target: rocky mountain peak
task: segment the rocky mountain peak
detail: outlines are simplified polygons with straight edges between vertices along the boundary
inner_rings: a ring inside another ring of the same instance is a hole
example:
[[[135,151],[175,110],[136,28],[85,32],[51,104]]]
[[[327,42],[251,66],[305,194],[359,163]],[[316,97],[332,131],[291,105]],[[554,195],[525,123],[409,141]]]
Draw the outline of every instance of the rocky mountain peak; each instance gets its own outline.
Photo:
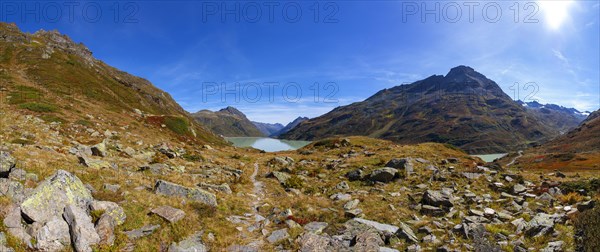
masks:
[[[461,75],[465,75],[471,73],[475,73],[476,71],[472,68],[468,66],[460,65],[456,67],[455,67],[450,70],[446,76],[447,77],[451,77]]]
[[[220,110],[218,111],[220,112],[224,112],[237,116],[245,118],[247,116],[240,111],[234,107],[230,106],[227,107]]]

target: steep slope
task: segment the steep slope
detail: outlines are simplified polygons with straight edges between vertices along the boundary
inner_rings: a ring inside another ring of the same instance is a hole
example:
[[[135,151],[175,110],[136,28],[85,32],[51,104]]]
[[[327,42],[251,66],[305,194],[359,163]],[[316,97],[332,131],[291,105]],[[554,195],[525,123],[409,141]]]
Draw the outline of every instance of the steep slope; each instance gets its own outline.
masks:
[[[576,109],[572,108],[568,108],[554,104],[541,104],[536,101],[528,102],[516,101],[525,107],[527,111],[528,111],[538,118],[543,124],[549,126],[563,134],[573,129],[579,125],[582,121],[586,119],[586,114],[581,112]]]
[[[242,113],[242,112],[233,107],[230,106],[215,112],[208,110],[202,110],[192,114],[192,115],[197,121],[211,129],[214,132],[220,135],[228,137],[260,137],[265,135]]]
[[[164,125],[180,137],[191,140],[217,144],[224,144],[223,140],[196,123],[191,118],[172,98],[169,94],[155,87],[148,81],[114,68],[93,57],[91,51],[81,43],[77,44],[68,37],[55,31],[39,31],[34,34],[23,33],[13,24],[0,23],[0,80],[1,90],[6,93],[6,99],[11,107],[35,114],[40,114],[48,120],[66,123],[86,120],[87,115],[92,113],[113,122],[125,122],[124,116],[137,121],[135,111],[145,114],[144,119],[148,123],[159,127]]]
[[[540,146],[526,150],[521,157],[516,159],[515,165],[530,169],[545,169],[566,171],[593,170],[600,170],[600,109],[589,115],[578,127],[559,137]],[[503,162],[509,162],[505,158]]]
[[[398,86],[380,91],[366,100],[337,108],[322,116],[304,122],[280,137],[288,139],[306,139],[310,140],[333,136],[361,135],[385,139],[407,144],[425,142],[449,143],[459,147],[470,153],[497,153],[517,149],[558,134],[556,130],[546,126],[503,92],[496,83],[469,67],[461,66],[453,68],[446,76],[435,75],[411,84]]]
[[[278,132],[282,129],[285,127],[282,124],[278,123],[273,124],[269,123],[264,123],[251,121],[265,136],[270,136]]]
[[[271,135],[271,136],[276,137],[286,133],[301,123],[310,119],[307,117],[298,117],[295,119],[277,132]]]

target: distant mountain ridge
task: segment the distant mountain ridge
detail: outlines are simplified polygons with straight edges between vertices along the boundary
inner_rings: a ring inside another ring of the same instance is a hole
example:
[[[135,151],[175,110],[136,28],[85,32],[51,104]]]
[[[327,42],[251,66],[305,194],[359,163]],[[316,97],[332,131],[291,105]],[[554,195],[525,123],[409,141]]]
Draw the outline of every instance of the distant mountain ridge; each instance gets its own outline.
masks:
[[[560,130],[544,124],[542,120],[505,94],[497,84],[472,68],[465,66],[459,66],[451,69],[446,75],[434,75],[414,83],[381,90],[364,101],[336,108],[322,116],[305,121],[281,136],[281,138],[311,140],[335,136],[361,135],[390,140],[400,143],[410,144],[424,142],[434,142],[449,143],[459,147],[470,153],[499,153],[519,149],[538,142],[542,142],[559,135]]]
[[[537,101],[525,102],[519,100],[516,102],[522,105],[530,112],[537,116],[544,124],[549,126],[557,130],[562,134],[563,134],[573,129],[579,125],[583,120],[585,120],[589,112],[581,112],[576,109],[572,108],[567,108],[559,105],[553,104],[541,104]]]
[[[281,135],[286,133],[301,123],[310,119],[307,117],[303,117],[299,116],[291,122],[277,132],[273,134],[269,135],[273,137],[278,137]]]
[[[229,106],[227,107],[215,112],[208,110],[202,110],[192,114],[192,117],[202,124],[209,128],[217,134],[227,137],[260,137],[265,136],[243,113],[234,107]]]
[[[284,125],[283,125],[279,123],[272,124],[270,123],[264,123],[252,121],[253,124],[266,136],[270,136],[279,132],[284,128]]]

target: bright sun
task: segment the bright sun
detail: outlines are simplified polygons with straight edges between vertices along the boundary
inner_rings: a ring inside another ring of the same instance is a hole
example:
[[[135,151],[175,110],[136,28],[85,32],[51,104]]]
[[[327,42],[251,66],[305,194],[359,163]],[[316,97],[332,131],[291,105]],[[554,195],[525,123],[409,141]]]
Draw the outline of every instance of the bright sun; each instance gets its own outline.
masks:
[[[540,0],[542,1],[537,1],[540,10],[544,15],[545,21],[548,27],[553,30],[558,30],[564,22],[568,20],[569,16],[569,10],[572,5],[574,1]]]

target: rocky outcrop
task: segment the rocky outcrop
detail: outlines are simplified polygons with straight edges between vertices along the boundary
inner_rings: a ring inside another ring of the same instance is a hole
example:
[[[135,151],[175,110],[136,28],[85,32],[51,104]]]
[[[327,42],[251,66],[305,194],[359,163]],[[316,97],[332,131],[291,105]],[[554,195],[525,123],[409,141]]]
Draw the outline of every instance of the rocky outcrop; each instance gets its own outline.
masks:
[[[72,205],[83,209],[87,209],[87,207],[93,200],[91,193],[77,177],[64,170],[58,170],[55,174],[39,184],[37,188],[33,191],[31,195],[26,198],[21,205],[21,211],[24,218],[31,222],[35,222],[44,223],[50,220],[54,216],[61,216],[66,206]]]
[[[100,238],[93,225],[91,217],[86,213],[84,209],[79,207],[75,205],[68,205],[64,210],[63,216],[66,221],[69,225],[71,236],[72,242],[76,251],[79,252],[91,252],[92,250],[90,246],[100,243]]]
[[[196,188],[190,188],[162,180],[158,180],[154,187],[154,192],[159,195],[181,197],[186,198],[203,203],[210,206],[217,206],[217,200],[215,195],[209,192]]]

